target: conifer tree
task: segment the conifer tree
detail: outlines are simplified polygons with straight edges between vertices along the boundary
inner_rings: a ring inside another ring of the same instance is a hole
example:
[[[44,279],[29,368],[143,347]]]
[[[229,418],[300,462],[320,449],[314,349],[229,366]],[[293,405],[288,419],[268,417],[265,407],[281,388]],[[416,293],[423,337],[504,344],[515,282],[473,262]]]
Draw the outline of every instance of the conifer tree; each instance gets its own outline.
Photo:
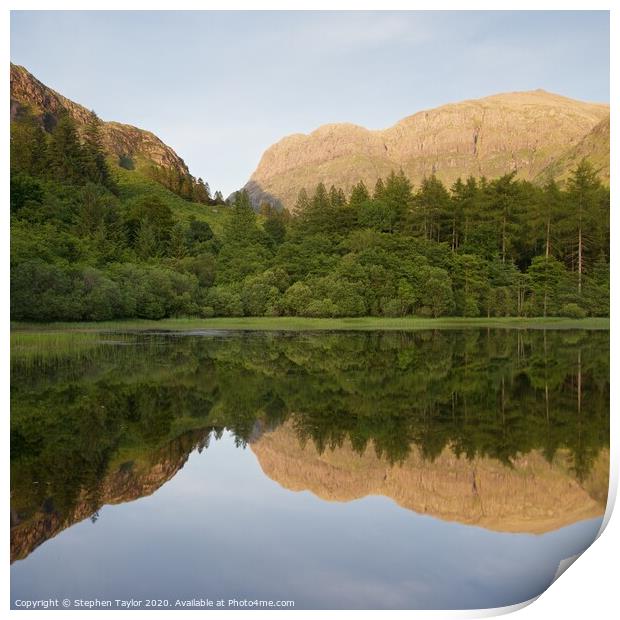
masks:
[[[370,199],[370,195],[368,190],[366,186],[361,179],[356,185],[354,185],[351,191],[349,202],[350,207],[357,213],[359,209],[362,204]]]
[[[302,213],[308,209],[310,205],[310,201],[307,192],[305,188],[303,188],[299,191],[295,207],[295,211],[298,215]]]
[[[52,132],[47,152],[48,166],[48,172],[52,178],[73,183],[79,183],[86,177],[84,167],[84,152],[79,140],[75,123],[68,113],[64,113],[60,117],[56,126]]]
[[[83,143],[83,148],[84,174],[92,182],[111,188],[113,185],[103,146],[103,141],[101,129],[101,122],[94,110],[84,130]]]
[[[383,197],[385,189],[384,183],[381,177],[379,177],[376,182],[374,187],[373,196],[372,196],[374,200],[381,200]]]
[[[582,291],[583,274],[585,270],[585,253],[588,240],[587,229],[595,223],[596,206],[600,198],[601,185],[591,164],[583,158],[567,182],[568,200],[568,205],[570,209],[569,224],[573,231],[577,252],[578,291],[580,295]]]
[[[415,198],[414,222],[418,222],[416,228],[422,233],[425,238],[439,242],[442,241],[442,226],[443,220],[449,212],[450,201],[450,197],[443,183],[434,175],[423,180]]]

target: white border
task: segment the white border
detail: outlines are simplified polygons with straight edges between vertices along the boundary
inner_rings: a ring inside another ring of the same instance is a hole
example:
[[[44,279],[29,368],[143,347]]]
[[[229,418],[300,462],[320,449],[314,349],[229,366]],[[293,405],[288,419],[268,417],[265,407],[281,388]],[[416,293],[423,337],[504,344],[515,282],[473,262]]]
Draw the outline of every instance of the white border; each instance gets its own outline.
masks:
[[[278,0],[265,1],[255,0],[177,0],[173,3],[162,0],[115,0],[82,2],[78,1],[10,0],[0,16],[0,44],[7,62],[10,55],[10,10],[202,10],[206,9],[229,10],[611,10],[611,93],[610,102],[612,110],[611,157],[611,170],[616,170],[618,140],[615,113],[618,97],[619,48],[615,38],[620,31],[620,9],[614,8],[611,1],[589,1],[509,0],[504,2],[443,0],[410,2],[390,0],[380,2],[368,0]],[[620,534],[617,516],[610,518],[618,487],[618,452],[616,442],[611,441],[610,494],[603,535],[545,592],[537,599],[510,607],[490,610],[450,611],[382,611],[380,616],[416,618],[478,618],[504,614],[519,610],[519,618],[530,620],[555,618],[612,617],[618,610],[617,580],[613,570]],[[5,220],[1,230],[3,297],[2,315],[6,345],[1,359],[3,382],[5,466],[2,471],[4,514],[3,533],[9,530],[9,358],[9,207],[8,171],[9,119],[7,113],[2,128],[2,147],[1,153]],[[294,617],[336,617],[375,618],[379,613],[374,611],[299,611],[252,611],[262,618],[274,615],[278,618]],[[612,174],[611,228],[612,232],[612,320],[615,324],[617,316],[617,260],[614,244],[617,237],[619,203],[615,191],[615,174]],[[35,611],[9,611],[9,536],[4,534],[5,561],[0,563],[2,572],[0,613],[22,618],[43,617]],[[153,615],[145,611],[97,611],[97,618],[149,618]],[[616,437],[618,428],[615,405],[618,401],[618,386],[611,381],[611,437]],[[611,330],[612,378],[615,373],[618,338]],[[5,103],[9,98],[8,61],[1,86]],[[206,613],[236,618],[244,611],[214,611]],[[162,611],[155,616],[162,619],[180,616],[177,612]],[[206,612],[180,611],[181,617]]]

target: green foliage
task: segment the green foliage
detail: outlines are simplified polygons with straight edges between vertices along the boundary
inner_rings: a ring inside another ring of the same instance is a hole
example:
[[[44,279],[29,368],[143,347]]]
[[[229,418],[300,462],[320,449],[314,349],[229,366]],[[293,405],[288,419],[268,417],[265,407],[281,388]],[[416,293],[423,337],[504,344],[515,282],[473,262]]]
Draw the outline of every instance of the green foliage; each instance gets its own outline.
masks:
[[[433,267],[429,267],[424,272],[423,276],[425,284],[421,292],[420,299],[424,315],[427,312],[426,307],[433,317],[437,317],[448,314],[453,310],[454,302],[452,288],[450,279],[446,271],[442,269]]]
[[[171,169],[151,169],[128,155],[109,162],[104,155],[101,123],[95,114],[79,130],[69,115],[62,116],[48,135],[35,115],[23,109],[11,125],[11,249],[12,317],[24,320],[100,320],[125,317],[159,318],[178,315],[235,316],[285,315],[318,317],[395,316],[548,316],[575,313],[575,305],[588,316],[609,315],[609,191],[600,185],[587,161],[579,165],[563,191],[551,183],[542,188],[516,179],[513,173],[495,180],[477,179],[458,180],[449,190],[433,175],[414,189],[401,170],[377,181],[372,194],[361,180],[346,195],[342,188],[318,185],[311,194],[300,190],[294,217],[265,203],[257,215],[245,190],[236,193],[233,205],[226,205],[218,191],[212,199],[208,183]]]
[[[581,319],[586,317],[587,315],[586,311],[575,303],[568,303],[563,306],[560,313],[562,317],[564,316],[577,319]]]
[[[24,173],[17,173],[11,176],[10,189],[10,210],[12,214],[17,214],[25,205],[31,204],[35,209],[42,203],[43,197],[43,190],[40,183],[34,178]]]
[[[30,110],[22,109],[16,119],[11,122],[10,135],[10,164],[11,174],[17,172],[25,175],[38,176],[45,173],[48,154],[46,136],[38,120]]]

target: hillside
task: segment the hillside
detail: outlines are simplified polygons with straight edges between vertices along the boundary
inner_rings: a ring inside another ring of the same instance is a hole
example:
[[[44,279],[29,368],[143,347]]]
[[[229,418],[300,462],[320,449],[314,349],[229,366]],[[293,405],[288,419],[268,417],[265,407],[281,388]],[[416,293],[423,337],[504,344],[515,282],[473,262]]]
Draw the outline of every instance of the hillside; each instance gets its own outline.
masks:
[[[575,145],[570,147],[545,169],[539,174],[535,181],[543,183],[553,177],[561,186],[570,175],[571,170],[575,168],[584,157],[591,162],[599,177],[605,184],[609,185],[610,179],[610,117],[609,115],[601,121]]]
[[[603,177],[609,177],[609,151],[597,134],[604,133],[604,121],[609,118],[609,105],[581,102],[541,90],[503,94],[443,106],[407,117],[388,129],[375,131],[347,123],[325,125],[309,134],[296,134],[286,137],[266,150],[246,186],[255,206],[264,200],[292,208],[301,187],[311,191],[321,181],[328,187],[332,184],[347,191],[361,179],[371,188],[379,177],[386,177],[391,170],[402,170],[416,184],[433,173],[447,185],[467,176],[494,178],[515,170],[519,179],[534,180],[557,163],[558,175],[564,175],[566,167],[574,162],[569,152],[573,148],[575,157],[597,152]],[[593,132],[601,122],[601,129]]]
[[[11,100],[11,120],[17,115],[22,107],[27,106],[40,117],[45,129],[50,130],[56,123],[59,115],[65,112],[69,113],[79,128],[83,129],[91,117],[92,112],[83,106],[70,100],[43,84],[23,67],[11,64],[10,84]],[[128,125],[110,121],[101,123],[104,146],[108,153],[116,158],[117,163],[121,157],[129,157],[138,168],[151,164],[176,171],[182,174],[189,174],[188,168],[182,159],[174,151],[151,132]]]

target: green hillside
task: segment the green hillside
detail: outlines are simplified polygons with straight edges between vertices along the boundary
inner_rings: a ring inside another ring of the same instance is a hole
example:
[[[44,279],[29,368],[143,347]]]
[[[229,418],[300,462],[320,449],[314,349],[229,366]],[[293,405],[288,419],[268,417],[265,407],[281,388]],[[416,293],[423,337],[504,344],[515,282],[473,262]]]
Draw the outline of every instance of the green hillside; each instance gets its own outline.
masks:
[[[144,196],[154,196],[166,203],[171,209],[178,220],[187,223],[193,218],[208,223],[215,234],[221,233],[228,207],[224,205],[207,205],[183,199],[156,181],[150,178],[144,173],[138,170],[126,170],[117,165],[114,169],[114,175],[118,188],[119,199],[128,202]]]

